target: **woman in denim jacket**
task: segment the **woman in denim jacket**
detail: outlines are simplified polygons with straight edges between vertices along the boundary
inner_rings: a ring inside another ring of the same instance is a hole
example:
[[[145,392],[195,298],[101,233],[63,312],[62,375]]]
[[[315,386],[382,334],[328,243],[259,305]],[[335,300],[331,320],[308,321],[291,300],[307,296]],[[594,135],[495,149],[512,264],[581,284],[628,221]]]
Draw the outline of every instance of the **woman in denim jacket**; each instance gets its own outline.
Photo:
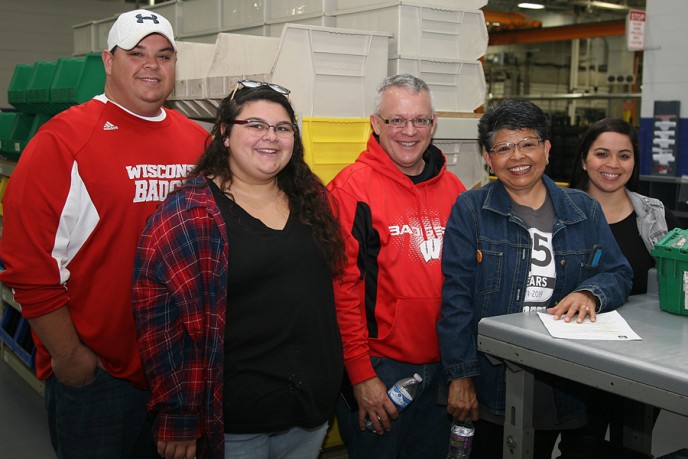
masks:
[[[547,311],[557,319],[581,322],[586,319],[595,321],[597,313],[613,310],[624,303],[630,290],[632,271],[614,239],[599,204],[588,195],[578,190],[560,188],[544,174],[550,150],[548,119],[541,109],[528,101],[507,100],[487,110],[479,124],[479,135],[485,158],[498,180],[482,188],[461,193],[453,208],[445,231],[442,268],[445,276],[441,314],[438,330],[443,367],[449,383],[448,412],[459,420],[470,416],[476,423],[472,459],[502,457],[503,422],[505,399],[505,373],[503,365],[492,364],[483,353],[477,351],[477,326],[481,318],[527,311]],[[550,459],[559,430],[581,427],[585,421],[582,386],[546,374],[537,374],[534,405],[535,457]]]

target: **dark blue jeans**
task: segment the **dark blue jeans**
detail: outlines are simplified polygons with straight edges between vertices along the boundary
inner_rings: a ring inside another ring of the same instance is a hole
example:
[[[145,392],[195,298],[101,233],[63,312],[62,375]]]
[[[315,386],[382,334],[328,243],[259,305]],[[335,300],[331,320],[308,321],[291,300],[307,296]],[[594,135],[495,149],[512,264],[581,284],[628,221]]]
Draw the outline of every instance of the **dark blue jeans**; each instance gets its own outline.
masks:
[[[336,411],[341,435],[351,459],[389,459],[404,458],[445,459],[447,454],[451,420],[446,407],[437,403],[439,384],[445,384],[441,375],[440,364],[414,365],[381,358],[372,358],[373,366],[378,376],[388,388],[400,379],[417,373],[424,377],[416,397],[399,415],[398,419],[392,422],[392,429],[381,436],[367,431],[361,431],[358,426],[358,411],[352,413],[340,395],[337,404]]]
[[[53,374],[45,383],[44,402],[48,415],[51,441],[59,459],[138,459],[159,458],[155,450],[151,428],[146,412],[146,405],[151,392],[138,389],[127,381],[114,378],[102,369],[97,369],[96,379],[88,385],[76,388],[62,385]]]

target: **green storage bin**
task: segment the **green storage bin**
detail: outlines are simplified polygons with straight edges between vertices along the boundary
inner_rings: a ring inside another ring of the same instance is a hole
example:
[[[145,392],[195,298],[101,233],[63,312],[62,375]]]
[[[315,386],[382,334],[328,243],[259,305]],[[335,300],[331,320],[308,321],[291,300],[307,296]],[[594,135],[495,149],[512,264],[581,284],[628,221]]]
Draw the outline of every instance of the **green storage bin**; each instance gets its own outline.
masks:
[[[667,312],[688,316],[688,302],[687,298],[688,292],[688,230],[677,228],[672,230],[655,245],[651,254],[657,258],[657,265],[660,309]]]
[[[19,152],[23,152],[24,149],[28,143],[36,133],[41,126],[50,119],[54,115],[42,113],[37,113],[39,114],[34,115],[26,140],[19,140],[15,142],[15,148],[19,148]]]
[[[28,134],[29,141],[36,133],[41,126],[50,119],[52,118],[52,115],[46,114],[35,114],[31,127]]]
[[[29,135],[34,119],[34,115],[20,112],[4,112],[0,114],[0,154],[3,158],[15,161],[18,159],[29,137]]]
[[[100,53],[90,53],[83,57],[75,58],[62,58],[57,60],[57,67],[51,90],[51,102],[65,108],[85,102],[97,95],[104,93],[105,79],[105,72]]]
[[[44,113],[53,114],[58,113],[52,105],[50,98],[50,91],[55,73],[56,67],[56,62],[47,62],[37,61],[34,65],[34,69],[27,91],[27,103],[30,108],[30,113]]]
[[[70,57],[68,58],[58,58],[56,65],[56,72],[50,92],[52,103],[64,110],[75,104],[69,100],[69,92],[74,90],[77,86],[85,61],[83,57]]]
[[[17,64],[8,88],[8,102],[20,111],[24,111],[28,109],[27,102],[27,92],[29,83],[34,70],[34,64]]]

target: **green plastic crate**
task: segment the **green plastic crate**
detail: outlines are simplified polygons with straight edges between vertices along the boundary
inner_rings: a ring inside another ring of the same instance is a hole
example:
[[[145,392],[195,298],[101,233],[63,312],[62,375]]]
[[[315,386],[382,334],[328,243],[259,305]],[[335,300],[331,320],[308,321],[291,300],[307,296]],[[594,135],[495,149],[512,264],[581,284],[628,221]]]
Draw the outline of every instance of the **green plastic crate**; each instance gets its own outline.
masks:
[[[29,141],[36,133],[41,126],[50,119],[52,118],[52,115],[46,114],[35,114],[31,127],[28,134]]]
[[[660,309],[667,312],[688,316],[688,230],[677,228],[671,231],[656,244],[651,254],[657,258],[657,266],[659,286],[659,297]]]
[[[97,95],[104,93],[105,79],[105,72],[100,53],[90,53],[83,57],[75,58],[64,58],[58,59],[56,72],[51,91],[51,100],[53,104],[65,108],[85,102]]]
[[[83,57],[69,57],[67,58],[58,58],[56,65],[56,72],[50,92],[52,102],[63,110],[75,105],[73,101],[70,101],[69,93],[77,87],[78,83],[85,61]]]
[[[34,65],[34,70],[27,89],[27,104],[30,108],[30,113],[43,113],[54,114],[60,112],[52,106],[50,98],[50,91],[55,73],[56,67],[56,62],[51,62],[36,61]]]
[[[17,160],[27,141],[34,119],[34,115],[20,112],[2,112],[0,115],[0,155],[6,159],[13,160]]]
[[[14,153],[22,153],[28,143],[36,133],[41,126],[50,119],[54,115],[42,113],[37,113],[39,114],[34,115],[26,140],[19,140],[15,142],[15,150],[19,149]]]
[[[8,102],[20,111],[27,109],[27,89],[33,73],[34,64],[17,64],[8,88]]]

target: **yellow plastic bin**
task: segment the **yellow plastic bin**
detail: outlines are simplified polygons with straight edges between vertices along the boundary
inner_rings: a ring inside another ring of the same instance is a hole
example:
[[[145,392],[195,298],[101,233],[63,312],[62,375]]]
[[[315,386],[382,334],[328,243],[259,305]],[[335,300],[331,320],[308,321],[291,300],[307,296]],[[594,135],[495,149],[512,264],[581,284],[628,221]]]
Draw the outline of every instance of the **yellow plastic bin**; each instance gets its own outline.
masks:
[[[3,209],[2,202],[6,188],[9,178],[9,177],[4,176],[0,176],[0,217],[4,216],[3,215]]]
[[[327,450],[328,449],[338,448],[344,446],[343,441],[340,434],[336,417],[332,417],[330,422],[330,426],[325,437],[323,445],[323,449]]]
[[[305,150],[305,160],[317,176],[326,184],[344,167],[354,162],[361,152],[366,148],[372,130],[369,118],[332,118],[304,117],[302,124],[302,134]]]

